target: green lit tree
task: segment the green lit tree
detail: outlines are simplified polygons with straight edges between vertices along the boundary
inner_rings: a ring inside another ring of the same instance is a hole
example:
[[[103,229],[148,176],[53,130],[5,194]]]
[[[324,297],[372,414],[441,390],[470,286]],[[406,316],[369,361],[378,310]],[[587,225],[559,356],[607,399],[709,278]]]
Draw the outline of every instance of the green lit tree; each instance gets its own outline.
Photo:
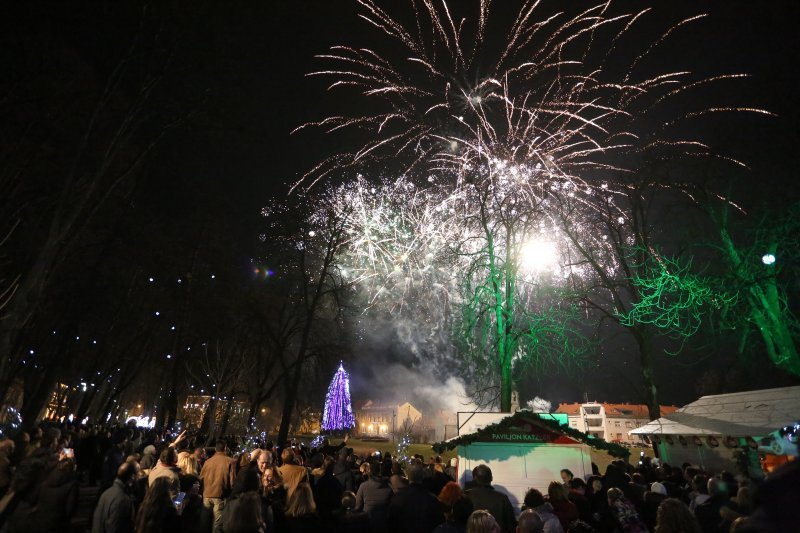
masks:
[[[655,337],[661,333],[657,327],[648,322],[630,321],[625,319],[645,296],[636,280],[641,277],[639,273],[652,264],[653,242],[659,228],[664,226],[664,211],[654,207],[656,196],[663,199],[666,193],[652,178],[646,178],[640,173],[636,173],[614,185],[619,192],[603,192],[595,202],[596,209],[589,211],[580,210],[570,198],[561,203],[556,211],[560,226],[573,252],[571,258],[573,267],[583,274],[575,279],[573,297],[586,313],[597,317],[598,327],[607,324],[620,328],[635,345],[641,374],[641,394],[648,408],[648,414],[651,419],[659,418],[658,382],[655,373]]]
[[[800,325],[789,304],[787,282],[791,279],[795,258],[800,250],[800,207],[796,204],[782,215],[770,213],[757,223],[755,228],[738,241],[731,230],[727,206],[716,219],[720,242],[718,247],[727,267],[722,283],[730,288],[732,301],[737,304],[729,306],[723,320],[742,333],[741,350],[746,346],[749,335],[754,329],[759,332],[770,360],[779,368],[800,377],[800,359],[797,348],[797,341]]]
[[[576,307],[568,303],[561,293],[563,280],[560,257],[552,241],[553,236],[544,232],[543,198],[526,197],[524,190],[504,189],[500,184],[503,171],[491,170],[489,178],[466,190],[464,196],[466,208],[460,219],[461,234],[450,258],[455,260],[453,266],[459,277],[461,306],[453,340],[474,383],[481,383],[474,392],[479,403],[493,403],[498,398],[501,411],[510,412],[514,375],[535,372],[554,366],[569,369],[579,365],[587,352],[588,344],[580,331]]]
[[[620,323],[626,327],[634,327],[638,324],[648,324],[654,326],[682,343],[700,331],[705,321],[714,312],[728,307],[737,301],[736,295],[727,293],[719,289],[712,278],[692,272],[692,261],[688,260],[683,265],[678,259],[660,256],[655,254],[646,254],[648,258],[632,280],[633,286],[637,288],[640,299],[631,306],[627,313],[620,315]]]
[[[749,347],[752,331],[757,330],[771,363],[794,376],[800,376],[800,357],[797,350],[797,341],[800,325],[790,306],[788,285],[795,262],[793,258],[800,249],[800,210],[796,205],[783,214],[765,217],[738,238],[731,229],[729,205],[717,210],[709,210],[715,223],[719,240],[714,246],[716,258],[725,268],[714,275],[701,275],[692,271],[691,262],[661,257],[656,265],[638,272],[631,282],[640,290],[642,297],[621,319],[626,325],[649,324],[684,339],[698,332],[706,319],[712,320],[726,331],[740,332],[739,352]]]

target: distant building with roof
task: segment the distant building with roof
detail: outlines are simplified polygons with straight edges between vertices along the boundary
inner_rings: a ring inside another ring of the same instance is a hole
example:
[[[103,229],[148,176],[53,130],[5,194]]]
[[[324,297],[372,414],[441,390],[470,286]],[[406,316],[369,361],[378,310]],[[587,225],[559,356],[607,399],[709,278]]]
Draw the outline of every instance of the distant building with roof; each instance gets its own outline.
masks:
[[[629,432],[646,424],[650,421],[647,406],[639,404],[587,402],[583,403],[560,404],[555,412],[567,415],[569,426],[583,432],[610,442],[632,444],[639,444],[643,441],[636,435],[629,434]],[[661,414],[668,414],[676,411],[678,407],[661,405]]]
[[[374,437],[390,439],[395,434],[402,436],[414,432],[415,426],[422,417],[421,412],[408,402],[400,404],[382,404],[368,400],[356,406],[355,412],[356,426],[353,432],[360,437]]]

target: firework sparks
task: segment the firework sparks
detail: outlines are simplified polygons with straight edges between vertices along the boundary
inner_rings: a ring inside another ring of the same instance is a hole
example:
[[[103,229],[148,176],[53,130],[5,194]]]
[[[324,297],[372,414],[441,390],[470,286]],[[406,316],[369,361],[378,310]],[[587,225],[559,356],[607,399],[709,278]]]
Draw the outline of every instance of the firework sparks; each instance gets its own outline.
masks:
[[[370,113],[330,116],[297,129],[317,127],[334,136],[351,130],[366,133],[366,140],[321,162],[292,187],[310,188],[333,173],[385,172],[386,165],[399,166],[399,176],[378,183],[359,176],[331,193],[347,221],[348,244],[341,268],[353,281],[370,288],[369,307],[385,301],[394,312],[414,300],[428,318],[456,304],[474,308],[491,292],[499,332],[503,321],[515,323],[515,305],[529,311],[542,304],[537,288],[544,275],[556,286],[582,276],[586,250],[612,246],[594,223],[582,230],[580,222],[597,212],[610,222],[603,230],[624,233],[628,215],[614,200],[629,191],[624,177],[636,173],[643,157],[715,156],[703,140],[683,137],[682,122],[711,114],[737,112],[767,113],[756,108],[712,106],[687,110],[675,120],[663,120],[665,106],[692,89],[745,76],[737,73],[700,77],[687,70],[654,71],[647,59],[673,35],[703,18],[704,14],[681,20],[638,49],[626,39],[652,10],[615,14],[610,0],[573,16],[547,13],[539,0],[525,1],[506,27],[489,0],[470,3],[476,13],[458,18],[445,1],[412,1],[414,24],[406,25],[372,0],[357,0],[361,18],[382,36],[381,49],[341,45],[320,56],[327,66],[310,75],[329,80],[328,90],[348,91],[369,104]],[[499,339],[501,367],[509,362],[522,342],[519,337]],[[619,267],[617,254],[609,250],[598,265],[612,277]],[[534,322],[532,315],[520,313],[521,322]]]

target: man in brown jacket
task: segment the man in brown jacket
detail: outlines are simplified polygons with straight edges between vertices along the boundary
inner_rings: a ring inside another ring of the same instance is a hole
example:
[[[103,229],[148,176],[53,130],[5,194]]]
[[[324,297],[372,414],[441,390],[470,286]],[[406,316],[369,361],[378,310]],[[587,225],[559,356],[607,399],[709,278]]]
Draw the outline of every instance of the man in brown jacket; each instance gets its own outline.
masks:
[[[297,463],[297,459],[292,450],[287,448],[283,450],[281,455],[282,465],[278,470],[284,482],[284,487],[287,491],[287,499],[289,498],[300,483],[304,481],[309,481],[308,476],[308,470]]]
[[[200,475],[203,485],[203,500],[204,506],[212,510],[214,519],[214,531],[220,531],[222,523],[222,512],[225,506],[225,498],[230,494],[236,473],[235,461],[227,455],[227,445],[225,441],[219,439],[216,444],[216,453],[204,463]]]

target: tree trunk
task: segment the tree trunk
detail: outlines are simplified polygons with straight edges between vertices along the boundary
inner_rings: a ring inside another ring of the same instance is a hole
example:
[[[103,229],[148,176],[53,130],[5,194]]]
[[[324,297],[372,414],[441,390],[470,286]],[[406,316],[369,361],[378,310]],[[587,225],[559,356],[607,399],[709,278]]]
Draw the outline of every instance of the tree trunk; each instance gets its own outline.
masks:
[[[293,413],[297,398],[297,394],[302,376],[302,363],[299,359],[292,376],[286,388],[286,395],[283,407],[281,421],[277,441],[278,447],[283,447],[287,439]]]
[[[255,429],[258,412],[260,405],[260,401],[254,401],[250,403],[247,421],[247,428],[249,432]]]
[[[658,400],[658,391],[654,374],[652,356],[652,343],[647,332],[638,327],[633,327],[631,331],[637,343],[640,357],[640,362],[644,391],[645,400],[648,408],[648,414],[651,420],[657,420],[660,416],[660,406]]]
[[[203,418],[198,433],[201,435],[207,435],[209,439],[212,438],[215,430],[215,422],[217,402],[217,397],[211,396],[209,403],[204,413]]]
[[[227,401],[224,411],[219,433],[222,438],[226,435],[234,402],[235,398],[235,394],[231,394],[231,395]]]
[[[55,369],[56,365],[51,363],[48,367],[44,374],[34,377],[28,376],[25,380],[25,392],[22,405],[20,411],[20,415],[26,424],[33,425],[39,420],[52,395],[56,382]]]

